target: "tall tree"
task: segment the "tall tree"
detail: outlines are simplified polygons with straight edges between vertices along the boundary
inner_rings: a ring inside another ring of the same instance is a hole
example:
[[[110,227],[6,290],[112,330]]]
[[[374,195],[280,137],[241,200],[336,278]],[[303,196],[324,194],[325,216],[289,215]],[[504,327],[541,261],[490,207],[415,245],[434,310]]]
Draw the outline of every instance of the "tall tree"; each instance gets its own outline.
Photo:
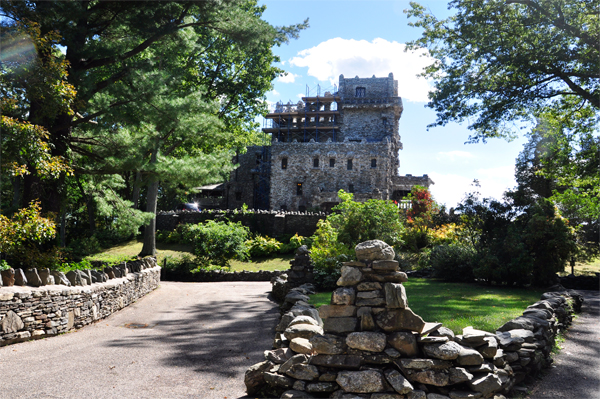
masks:
[[[427,47],[436,61],[424,70],[423,76],[436,80],[436,90],[431,92],[428,106],[437,112],[437,120],[432,126],[468,120],[474,133],[470,138],[471,143],[496,137],[514,137],[515,122],[526,120],[532,121],[542,112],[552,111],[564,120],[571,118],[576,111],[585,108],[593,109],[590,119],[597,124],[597,113],[600,108],[600,72],[598,68],[600,57],[600,2],[596,0],[453,0],[448,6],[457,10],[456,14],[445,20],[438,19],[418,3],[411,3],[411,9],[406,11],[409,17],[418,18],[411,26],[423,28],[423,36],[410,44],[410,47]]]
[[[255,1],[238,0],[164,1],[81,1],[59,2],[6,0],[0,4],[0,15],[4,17],[3,23],[9,24],[15,21],[27,23],[31,21],[39,23],[42,34],[55,30],[61,34],[60,44],[65,48],[69,82],[74,86],[78,94],[73,115],[62,111],[54,118],[44,121],[43,126],[49,133],[49,142],[53,147],[53,155],[66,156],[74,149],[73,129],[93,121],[109,110],[134,100],[130,98],[115,98],[115,102],[107,103],[104,109],[90,110],[90,101],[134,72],[135,60],[148,50],[154,48],[163,40],[188,27],[201,28],[212,34],[224,34],[239,43],[250,43],[270,34],[272,44],[277,40],[282,41],[295,36],[304,25],[276,28],[260,19],[260,12],[255,11]],[[56,194],[59,185],[44,187],[49,192],[54,191],[53,195],[45,195],[44,207],[48,210],[60,211],[60,196]],[[42,195],[36,188],[42,185],[33,178],[25,182],[25,198],[36,198]],[[32,118],[37,118],[38,109],[33,108],[31,112]]]

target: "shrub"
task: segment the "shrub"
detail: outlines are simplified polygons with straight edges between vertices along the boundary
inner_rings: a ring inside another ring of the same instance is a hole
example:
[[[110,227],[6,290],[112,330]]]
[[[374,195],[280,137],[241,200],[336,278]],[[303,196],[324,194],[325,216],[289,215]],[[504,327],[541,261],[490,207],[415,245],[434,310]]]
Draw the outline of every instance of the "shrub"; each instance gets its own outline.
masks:
[[[89,255],[97,253],[102,251],[102,247],[99,241],[95,235],[90,237],[84,237],[76,239],[70,242],[68,247],[69,247],[71,253],[74,258],[82,258]]]
[[[156,239],[158,242],[167,243],[180,243],[182,240],[181,232],[178,230],[180,230],[186,225],[179,225],[177,229],[173,231],[162,231],[158,230],[156,233]]]
[[[573,230],[550,201],[542,198],[531,204],[524,206],[515,206],[510,203],[486,199],[480,201],[471,199],[460,206],[464,215],[464,219],[470,231],[477,232],[477,237],[473,240],[478,254],[478,259],[474,269],[474,277],[492,282],[522,285],[526,284],[543,285],[551,284],[556,273],[562,271],[567,261],[576,248]]]
[[[249,240],[247,240],[245,244],[248,248],[249,255],[252,257],[264,257],[269,256],[278,252],[282,245],[280,242],[273,238],[258,235],[253,238]]]
[[[396,246],[402,243],[401,236],[403,228],[397,206],[392,201],[376,200],[371,200],[361,203],[353,200],[353,194],[340,190],[337,196],[343,201],[333,208],[334,213],[327,216],[327,219],[333,228],[337,230],[338,235],[336,240],[348,247],[353,249],[358,243],[370,240],[378,239],[383,241],[392,246]]]
[[[32,201],[29,207],[20,209],[10,219],[0,214],[0,252],[5,253],[10,259],[14,263],[26,268],[39,266],[36,258],[43,255],[40,245],[54,238],[56,234],[56,227],[54,222],[50,219],[41,216],[41,207],[39,202]],[[45,253],[44,256],[52,259],[53,253]]]
[[[282,244],[278,253],[283,254],[294,253],[296,249],[303,245],[312,246],[312,240],[308,237],[299,236],[297,233],[294,236],[290,237],[288,244]]]
[[[247,241],[249,234],[248,228],[239,223],[210,220],[204,223],[193,225],[189,224],[178,227],[178,231],[181,231],[182,241],[193,245],[196,258],[195,262],[201,266],[206,266],[213,265],[225,267],[229,267],[229,261],[233,259],[246,260],[248,257],[248,250],[245,243]]]
[[[434,270],[435,277],[441,278],[448,281],[463,282],[469,282],[474,280],[473,270],[476,260],[476,251],[472,246],[461,244],[452,243],[437,246],[430,252],[429,261]]]

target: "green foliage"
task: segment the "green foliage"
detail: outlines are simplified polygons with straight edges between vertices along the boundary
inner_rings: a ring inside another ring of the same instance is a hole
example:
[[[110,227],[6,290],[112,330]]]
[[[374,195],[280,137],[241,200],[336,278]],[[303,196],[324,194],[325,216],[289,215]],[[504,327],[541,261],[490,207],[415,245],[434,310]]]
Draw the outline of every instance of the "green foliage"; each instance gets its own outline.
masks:
[[[463,219],[478,236],[474,241],[474,246],[477,251],[477,260],[473,272],[475,277],[490,282],[513,284],[525,284],[546,285],[551,283],[555,274],[563,270],[567,260],[575,250],[575,243],[572,229],[549,200],[543,199],[522,208],[510,203],[486,199],[482,201],[470,197],[458,208],[463,214]]]
[[[328,215],[327,219],[331,225],[337,232],[336,241],[342,243],[348,247],[353,249],[358,243],[370,240],[378,239],[387,243],[391,246],[396,246],[402,243],[400,236],[403,228],[396,205],[392,201],[374,200],[369,200],[365,202],[357,202],[353,200],[353,194],[340,190],[337,196],[343,201],[333,208],[333,213]]]
[[[252,257],[266,257],[278,253],[282,245],[280,242],[273,238],[257,235],[244,244],[247,246],[249,255]]]
[[[358,243],[369,240],[380,239],[392,246],[401,244],[400,235],[403,229],[399,216],[397,208],[392,201],[370,200],[363,203],[353,201],[353,194],[339,190],[338,195],[343,201],[333,209],[334,213],[328,215],[326,219],[318,221],[316,233],[312,236],[311,258],[314,264],[314,270],[315,282],[320,289],[334,286],[340,274],[341,262],[350,260],[354,255],[354,248]]]
[[[529,135],[529,142],[525,144],[524,149],[517,160],[515,176],[518,184],[516,191],[510,194],[515,201],[526,204],[540,197],[552,200],[576,231],[578,250],[575,255],[575,259],[581,261],[591,260],[600,253],[600,167],[600,139],[596,130],[573,121],[565,123],[548,113],[538,119],[538,124]]]
[[[0,215],[0,251],[8,256],[12,263],[18,264],[22,267],[49,267],[55,263],[61,257],[57,249],[45,250],[41,245],[55,238],[56,230],[55,223],[50,219],[41,216],[41,208],[39,202],[32,202],[28,208],[22,208],[9,219],[3,215]],[[39,260],[35,259],[39,256]]]
[[[508,130],[516,121],[531,121],[534,116],[544,112],[552,112],[567,124],[578,113],[577,123],[584,125],[595,120],[599,107],[600,81],[597,71],[599,55],[600,27],[597,0],[541,0],[519,1],[491,0],[453,0],[448,6],[457,13],[445,20],[439,20],[418,3],[412,3],[407,13],[409,18],[413,17],[417,20],[409,25],[423,29],[422,37],[409,44],[409,48],[427,48],[435,61],[425,69],[423,76],[436,80],[436,90],[431,91],[429,107],[437,111],[437,121],[432,126],[456,122],[469,121],[475,134],[469,138],[473,142],[494,137],[514,137],[514,133]]]
[[[11,267],[6,260],[2,259],[0,261],[0,271],[8,270]]]
[[[195,263],[203,267],[211,265],[223,267],[227,267],[231,259],[245,260],[248,256],[248,249],[245,243],[249,235],[249,229],[240,223],[226,222],[210,220],[204,223],[192,225],[188,224],[177,226],[181,233],[182,241],[194,245]]]
[[[73,270],[88,270],[95,269],[92,265],[89,260],[85,259],[84,259],[79,262],[68,262],[62,263],[60,267],[57,268],[57,270],[66,273]]]
[[[434,270],[435,276],[448,281],[463,282],[470,282],[474,280],[473,270],[476,260],[476,251],[472,246],[454,243],[437,246],[432,250],[429,257],[429,261]]]
[[[158,230],[156,233],[156,240],[159,242],[167,243],[172,244],[178,243],[182,241],[181,232],[177,229],[173,231],[162,231]]]
[[[296,249],[303,245],[307,245],[309,248],[312,244],[311,238],[300,236],[296,233],[295,235],[290,238],[287,244],[282,244],[280,248],[279,253],[284,254],[294,253]]]
[[[73,257],[78,258],[82,258],[102,251],[102,246],[99,240],[95,235],[90,237],[84,237],[74,240],[69,243],[69,248]]]

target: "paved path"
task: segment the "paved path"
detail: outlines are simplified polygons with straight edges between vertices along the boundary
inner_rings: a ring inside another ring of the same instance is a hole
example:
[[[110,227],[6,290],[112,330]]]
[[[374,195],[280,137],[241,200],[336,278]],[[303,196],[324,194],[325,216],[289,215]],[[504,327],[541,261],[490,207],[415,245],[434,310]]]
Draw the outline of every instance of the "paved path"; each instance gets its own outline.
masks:
[[[127,308],[105,319],[75,332],[56,337],[13,345],[0,348],[0,398],[189,398],[239,398],[245,396],[244,372],[251,365],[263,360],[263,351],[271,347],[279,312],[276,304],[266,299],[272,285],[266,282],[183,283],[162,282],[161,287]],[[124,326],[129,323],[148,324],[147,328],[130,329]]]
[[[561,351],[554,359],[554,365],[538,384],[532,387],[529,399],[600,399],[600,293],[596,291],[579,291],[584,295],[585,299],[582,310],[566,334],[566,340]]]

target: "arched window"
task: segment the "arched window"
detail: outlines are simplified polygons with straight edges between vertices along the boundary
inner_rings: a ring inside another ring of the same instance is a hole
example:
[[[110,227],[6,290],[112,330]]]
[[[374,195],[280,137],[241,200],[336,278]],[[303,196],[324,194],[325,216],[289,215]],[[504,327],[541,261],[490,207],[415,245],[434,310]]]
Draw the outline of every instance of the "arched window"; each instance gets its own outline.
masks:
[[[357,87],[356,90],[355,97],[365,97],[366,95],[366,88],[364,87]]]

